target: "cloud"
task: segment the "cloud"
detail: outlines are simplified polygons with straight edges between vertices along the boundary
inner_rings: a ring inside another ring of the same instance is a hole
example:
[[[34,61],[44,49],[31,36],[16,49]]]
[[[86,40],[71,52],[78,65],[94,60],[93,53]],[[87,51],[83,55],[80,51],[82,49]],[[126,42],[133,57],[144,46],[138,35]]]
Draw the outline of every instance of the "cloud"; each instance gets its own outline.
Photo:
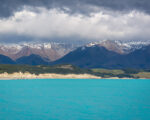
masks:
[[[78,37],[82,39],[91,40],[102,40],[106,39],[113,40],[149,40],[150,38],[150,15],[143,12],[134,10],[123,14],[119,12],[115,11],[100,10],[102,11],[100,12],[92,13],[87,16],[86,16],[82,14],[71,14],[67,13],[60,9],[48,9],[41,7],[36,7],[37,12],[36,12],[32,10],[28,7],[23,7],[25,8],[21,11],[15,12],[16,13],[12,16],[8,18],[2,19],[0,21],[0,34],[3,35],[7,35],[11,34],[21,36],[28,36],[36,38],[45,38],[47,39],[59,37],[62,38],[69,38]]]
[[[121,11],[130,11],[134,10],[141,11],[148,13],[150,13],[150,1],[148,0],[0,0],[0,18],[12,16],[14,12],[22,10],[24,6],[37,7],[43,7],[49,9],[59,8],[60,9],[66,11],[65,7],[70,9],[70,13],[78,13],[87,14],[100,9],[97,8],[102,8],[107,9]]]

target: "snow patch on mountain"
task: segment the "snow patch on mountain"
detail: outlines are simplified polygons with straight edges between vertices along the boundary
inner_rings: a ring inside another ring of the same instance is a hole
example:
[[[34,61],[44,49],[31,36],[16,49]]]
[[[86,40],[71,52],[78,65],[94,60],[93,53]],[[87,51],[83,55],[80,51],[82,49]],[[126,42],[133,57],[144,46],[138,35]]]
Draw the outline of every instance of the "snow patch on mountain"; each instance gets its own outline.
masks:
[[[134,51],[138,49],[140,49],[145,46],[150,45],[150,41],[135,41],[137,42],[133,41],[124,41],[126,42],[115,40],[117,41],[113,40],[114,41],[110,40],[104,40],[97,42],[93,42],[88,44],[84,46],[84,50],[87,46],[88,47],[100,46],[104,47],[109,50],[122,54],[126,54]]]
[[[41,43],[29,42],[23,42],[25,43],[13,44],[0,44],[0,54],[7,56],[13,59],[14,60],[15,60],[20,57],[25,56],[27,56],[31,54],[36,54],[42,56],[40,57],[48,58],[50,60],[55,60],[60,58],[61,57],[62,57],[71,51],[77,48],[78,46],[71,44],[60,43],[50,42]]]

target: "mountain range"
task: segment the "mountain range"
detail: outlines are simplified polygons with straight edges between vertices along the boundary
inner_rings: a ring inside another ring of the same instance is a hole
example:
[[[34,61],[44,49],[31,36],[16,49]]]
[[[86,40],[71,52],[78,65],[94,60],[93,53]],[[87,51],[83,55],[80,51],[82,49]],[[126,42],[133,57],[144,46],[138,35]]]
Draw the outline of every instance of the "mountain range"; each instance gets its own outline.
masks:
[[[119,69],[129,68],[142,69],[146,69],[150,68],[150,44],[148,43],[123,43],[116,41],[101,41],[103,42],[92,43],[79,47],[71,45],[53,44],[47,44],[31,45],[25,46],[25,45],[14,47],[8,47],[4,46],[0,47],[0,63],[3,64],[21,64],[38,65],[42,64],[46,65],[63,64],[71,64],[84,68],[98,68]],[[9,49],[11,48],[12,50]]]
[[[29,56],[33,54],[41,56],[43,58],[48,61],[54,61],[60,58],[71,51],[72,50],[76,48],[76,46],[74,46],[71,44],[54,43],[53,43],[23,43],[19,44],[1,44],[0,47],[0,54],[3,55],[7,56],[14,60],[16,60],[21,57],[25,56]]]

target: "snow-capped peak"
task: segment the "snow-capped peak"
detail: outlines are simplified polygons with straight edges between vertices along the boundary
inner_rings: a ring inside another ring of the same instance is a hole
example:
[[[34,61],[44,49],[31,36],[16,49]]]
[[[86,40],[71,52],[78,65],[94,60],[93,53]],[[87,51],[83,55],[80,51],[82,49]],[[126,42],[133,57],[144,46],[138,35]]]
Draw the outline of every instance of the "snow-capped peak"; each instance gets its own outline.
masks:
[[[139,49],[145,46],[150,45],[150,41],[127,41],[123,42],[125,41],[111,40],[101,40],[103,41],[88,43],[90,44],[85,45],[85,47],[92,47],[97,45],[105,47],[106,49],[114,51],[122,54],[124,53],[128,53],[133,51],[137,49]]]

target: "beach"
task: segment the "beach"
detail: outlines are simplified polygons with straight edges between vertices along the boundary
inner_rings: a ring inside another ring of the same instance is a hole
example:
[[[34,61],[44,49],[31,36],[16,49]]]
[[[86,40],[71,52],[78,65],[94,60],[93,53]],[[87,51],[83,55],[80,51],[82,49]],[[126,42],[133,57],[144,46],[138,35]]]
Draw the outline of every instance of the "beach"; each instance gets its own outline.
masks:
[[[12,79],[53,79],[55,78],[60,79],[64,79],[62,78],[67,79],[101,79],[101,77],[96,76],[89,74],[59,74],[53,73],[39,74],[39,75],[28,73],[29,72],[24,73],[20,72],[16,72],[11,74],[9,74],[5,72],[5,73],[0,74],[0,78],[1,80],[5,79],[3,80]]]

